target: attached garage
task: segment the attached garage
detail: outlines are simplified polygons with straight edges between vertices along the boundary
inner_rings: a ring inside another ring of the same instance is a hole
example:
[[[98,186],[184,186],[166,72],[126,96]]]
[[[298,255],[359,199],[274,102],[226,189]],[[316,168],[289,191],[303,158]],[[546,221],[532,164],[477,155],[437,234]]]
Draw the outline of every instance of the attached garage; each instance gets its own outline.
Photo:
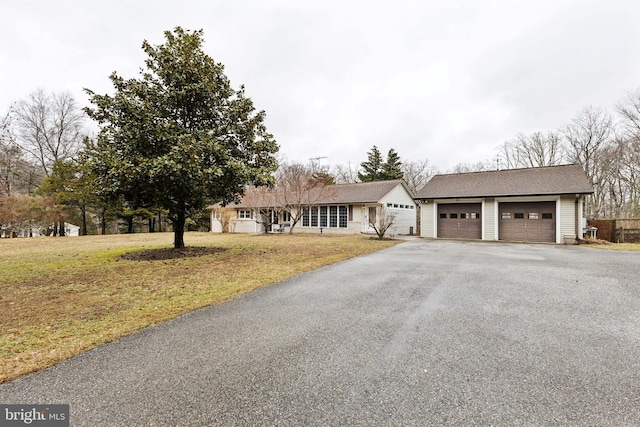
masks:
[[[556,242],[556,202],[523,202],[519,203],[499,203],[499,240],[533,242]]]
[[[481,215],[482,207],[481,203],[469,203],[465,204],[438,204],[438,222],[437,229],[439,238],[468,239],[482,239],[482,233]]]

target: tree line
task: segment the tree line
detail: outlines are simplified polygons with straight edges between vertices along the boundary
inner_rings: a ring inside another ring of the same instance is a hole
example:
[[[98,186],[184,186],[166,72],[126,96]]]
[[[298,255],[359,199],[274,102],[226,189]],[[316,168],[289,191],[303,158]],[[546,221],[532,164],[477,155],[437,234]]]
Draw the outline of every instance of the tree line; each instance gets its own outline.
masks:
[[[92,107],[81,109],[69,93],[49,93],[40,89],[14,104],[0,119],[0,235],[11,235],[16,229],[28,229],[51,235],[64,235],[64,223],[70,222],[80,225],[82,234],[135,231],[143,220],[148,231],[161,231],[169,225],[175,233],[174,246],[184,247],[184,229],[208,225],[207,205],[215,203],[225,204],[239,200],[247,186],[275,188],[311,188],[319,183],[349,183],[403,178],[413,192],[418,191],[438,171],[426,160],[403,161],[395,149],[389,148],[385,156],[375,144],[361,163],[321,167],[315,164],[277,162],[279,146],[264,124],[265,112],[256,109],[242,86],[235,90],[224,73],[224,66],[202,51],[204,40],[202,31],[187,31],[179,27],[165,33],[165,42],[159,45],[141,44],[147,58],[138,78],[125,79],[114,72],[110,77],[113,95],[100,95],[86,88]],[[616,105],[615,116],[602,108],[586,107],[560,130],[517,135],[497,148],[496,161],[486,161],[471,165],[459,163],[451,172],[457,172],[545,166],[573,163],[582,165],[595,191],[586,208],[589,218],[638,216],[640,191],[640,89],[630,93]],[[89,135],[87,120],[98,123],[98,135]]]

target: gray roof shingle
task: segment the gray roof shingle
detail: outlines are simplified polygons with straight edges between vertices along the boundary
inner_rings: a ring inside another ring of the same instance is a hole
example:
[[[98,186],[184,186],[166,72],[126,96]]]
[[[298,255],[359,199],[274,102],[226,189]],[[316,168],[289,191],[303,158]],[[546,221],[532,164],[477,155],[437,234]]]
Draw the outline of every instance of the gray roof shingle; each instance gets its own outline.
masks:
[[[435,175],[417,194],[415,199],[436,199],[459,198],[511,196],[557,195],[564,194],[593,194],[593,189],[580,165],[567,165],[533,168],[478,172],[442,175]]]
[[[376,181],[363,183],[343,184],[326,185],[320,191],[320,187],[316,187],[308,191],[314,192],[321,191],[321,195],[309,195],[308,199],[313,201],[313,205],[328,204],[345,204],[368,203],[376,203],[389,192],[398,185],[403,185],[409,194],[412,195],[406,184],[403,180],[391,180],[387,181]],[[284,205],[284,195],[275,191],[260,189],[255,190],[247,190],[239,203],[233,203],[228,205],[237,208],[249,208],[263,205],[267,206]]]
[[[390,180],[388,181],[377,181],[361,183],[345,184],[339,184],[327,186],[325,193],[318,202],[319,204],[336,203],[348,204],[357,203],[376,203],[385,195],[398,185],[405,183],[401,180]]]

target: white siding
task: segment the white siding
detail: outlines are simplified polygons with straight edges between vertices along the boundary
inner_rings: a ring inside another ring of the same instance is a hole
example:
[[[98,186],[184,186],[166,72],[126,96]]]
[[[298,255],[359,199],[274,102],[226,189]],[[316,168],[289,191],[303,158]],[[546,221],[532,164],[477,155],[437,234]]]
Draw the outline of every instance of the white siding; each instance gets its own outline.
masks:
[[[436,237],[436,215],[437,203],[430,202],[422,205],[420,210],[421,216],[421,237],[434,238]]]
[[[560,214],[556,217],[560,219],[559,235],[556,242],[563,243],[564,236],[570,236],[574,238],[576,237],[576,224],[575,220],[576,216],[575,207],[576,209],[575,196],[562,196],[559,203],[560,209]]]
[[[235,217],[229,220],[229,232],[234,233],[255,233],[263,231],[261,224],[257,223],[255,219],[243,219],[237,218],[238,214],[236,209]],[[211,218],[211,232],[218,233],[222,233],[222,226],[219,220],[215,217],[215,213],[212,209]]]
[[[412,229],[414,233],[416,232],[417,216],[416,204],[412,197],[405,189],[402,184],[399,184],[386,194],[379,202],[386,208],[388,212],[395,214],[396,219],[394,224],[390,229],[388,233],[404,235],[409,234]]]
[[[496,200],[492,198],[488,198],[483,200],[483,211],[482,213],[483,217],[482,222],[483,220],[483,240],[498,240],[497,225],[497,214],[498,212]]]

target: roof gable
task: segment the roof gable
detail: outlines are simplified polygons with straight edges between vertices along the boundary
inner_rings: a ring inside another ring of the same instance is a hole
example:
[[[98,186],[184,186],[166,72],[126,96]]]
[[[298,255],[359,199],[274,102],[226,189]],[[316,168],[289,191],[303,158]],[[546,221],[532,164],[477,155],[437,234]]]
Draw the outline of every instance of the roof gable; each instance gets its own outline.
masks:
[[[326,197],[321,197],[318,201],[319,204],[337,203],[349,204],[356,203],[377,203],[389,192],[399,185],[402,185],[408,193],[412,196],[403,180],[390,180],[386,181],[376,181],[360,183],[342,184],[336,184],[327,186]]]
[[[456,174],[436,175],[418,192],[415,199],[435,199],[508,196],[557,195],[564,194],[593,194],[593,189],[580,165],[563,165],[558,166],[478,172]]]

